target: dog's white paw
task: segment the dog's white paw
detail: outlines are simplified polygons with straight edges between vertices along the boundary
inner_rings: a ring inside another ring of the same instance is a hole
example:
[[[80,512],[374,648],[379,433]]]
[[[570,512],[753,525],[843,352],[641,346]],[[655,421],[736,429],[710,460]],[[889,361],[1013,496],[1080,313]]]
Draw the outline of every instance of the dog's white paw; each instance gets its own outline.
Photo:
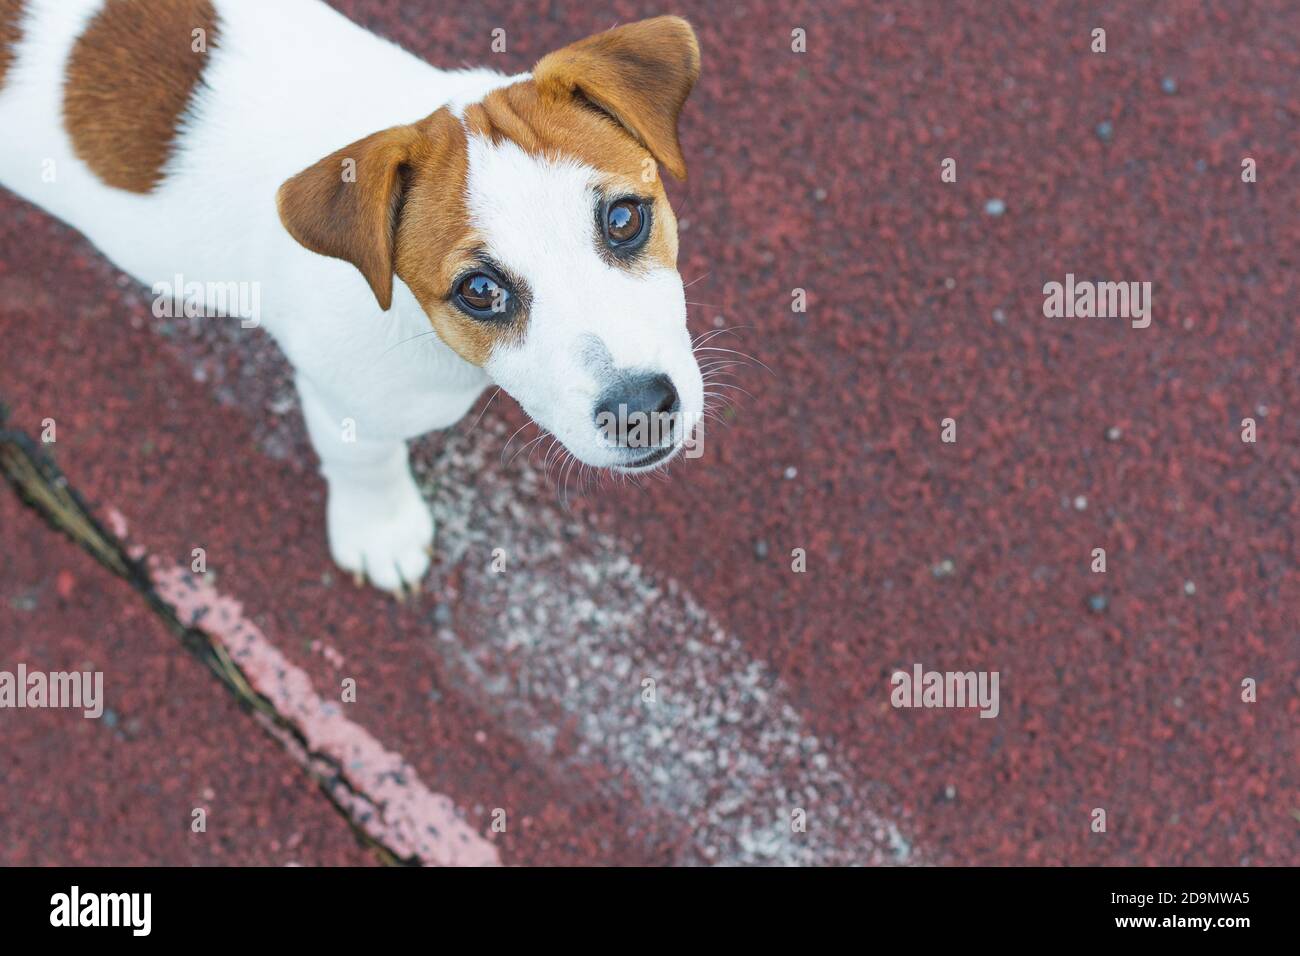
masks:
[[[332,557],[339,566],[358,577],[365,576],[377,587],[403,596],[405,588],[415,592],[430,566],[430,555],[434,534],[434,522],[426,504],[408,475],[406,481],[377,493],[376,489],[330,484],[328,505],[328,536]]]

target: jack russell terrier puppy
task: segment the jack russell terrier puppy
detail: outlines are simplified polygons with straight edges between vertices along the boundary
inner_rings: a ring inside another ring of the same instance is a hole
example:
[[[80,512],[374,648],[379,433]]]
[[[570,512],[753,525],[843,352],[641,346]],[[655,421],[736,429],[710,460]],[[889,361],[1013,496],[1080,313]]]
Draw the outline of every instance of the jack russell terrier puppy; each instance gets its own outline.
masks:
[[[0,184],[77,228],[122,269],[150,287],[180,275],[219,288],[242,281],[257,284],[268,329],[293,365],[306,423],[328,485],[327,526],[331,554],[339,565],[389,591],[416,586],[428,568],[434,523],[408,468],[407,440],[461,420],[490,382],[499,385],[581,462],[628,473],[657,468],[675,456],[703,412],[704,385],[687,330],[676,222],[656,170],[686,176],[676,121],[699,73],[699,45],[685,20],[664,16],[611,29],[545,56],[530,74],[508,76],[486,69],[441,71],[351,22],[319,0],[0,0]],[[659,441],[634,447],[608,428],[614,413],[672,420]]]

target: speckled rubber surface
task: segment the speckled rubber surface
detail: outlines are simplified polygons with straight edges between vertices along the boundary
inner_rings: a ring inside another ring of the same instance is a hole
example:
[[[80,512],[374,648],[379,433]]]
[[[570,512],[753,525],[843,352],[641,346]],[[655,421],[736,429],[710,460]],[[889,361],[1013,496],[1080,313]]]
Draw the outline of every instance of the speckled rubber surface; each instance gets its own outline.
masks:
[[[1293,864],[1300,862],[1296,729],[1300,724],[1300,441],[1296,330],[1300,7],[1283,1],[967,3],[675,3],[701,35],[705,72],[682,120],[690,180],[674,187],[694,332],[735,327],[719,340],[768,366],[741,370],[729,428],[710,430],[703,459],[674,465],[668,482],[607,483],[561,499],[538,458],[502,464],[500,452],[524,417],[507,398],[416,449],[439,524],[439,557],[420,601],[406,606],[347,581],[330,566],[324,539],[323,497],[283,365],[262,333],[153,321],[148,298],[71,231],[7,194],[0,196],[0,397],[29,434],[57,419],[56,461],[98,513],[122,516],[130,543],[177,567],[203,546],[213,582],[324,697],[350,677],[360,690],[348,717],[398,755],[510,864],[626,863]],[[113,721],[0,712],[0,863],[374,863],[328,800],[120,583],[0,493],[0,663],[97,664],[107,670]],[[350,0],[343,11],[441,65],[485,62],[515,72],[568,40],[665,9],[652,4],[454,4]],[[918,662],[931,669],[999,671],[1000,714],[891,708],[889,674]],[[1153,323],[1043,317],[1043,284],[1066,277],[1152,282]],[[496,546],[512,555],[505,575],[488,570]],[[195,806],[208,808],[208,833],[189,832]],[[807,834],[789,832],[793,807],[807,809]],[[507,29],[507,53],[488,53],[494,27]],[[1092,28],[1107,29],[1107,53],[1089,52]],[[793,28],[807,30],[807,53],[790,52]],[[1089,571],[1095,547],[1107,549],[1107,573]],[[1240,701],[1245,677],[1258,681],[1258,702]],[[1258,181],[1242,183],[1242,158],[1256,160]],[[806,549],[807,572],[791,572],[792,549]],[[1107,833],[1089,831],[1097,807],[1107,809]],[[791,312],[793,289],[807,290],[807,312]],[[643,679],[656,680],[657,707],[643,702]],[[940,441],[942,419],[956,421],[957,442]],[[946,157],[956,159],[957,182],[940,181]]]

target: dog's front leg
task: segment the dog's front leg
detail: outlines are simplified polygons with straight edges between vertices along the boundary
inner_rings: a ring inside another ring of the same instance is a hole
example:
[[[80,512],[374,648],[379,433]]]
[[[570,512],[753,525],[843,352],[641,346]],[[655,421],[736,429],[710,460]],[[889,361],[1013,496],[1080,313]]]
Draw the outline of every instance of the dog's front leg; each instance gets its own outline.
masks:
[[[357,576],[366,576],[375,586],[402,595],[404,586],[416,590],[430,563],[429,555],[434,535],[434,522],[410,472],[405,440],[368,438],[352,419],[338,412],[304,376],[299,375],[297,381],[309,434],[321,462],[321,470],[328,483],[327,526],[330,551],[337,564]]]

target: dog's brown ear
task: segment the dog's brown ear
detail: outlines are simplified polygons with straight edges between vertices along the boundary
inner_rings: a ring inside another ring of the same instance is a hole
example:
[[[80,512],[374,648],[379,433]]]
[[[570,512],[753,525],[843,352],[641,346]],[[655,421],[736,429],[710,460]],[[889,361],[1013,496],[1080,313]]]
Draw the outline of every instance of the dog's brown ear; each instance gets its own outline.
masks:
[[[290,234],[310,251],[351,262],[364,275],[381,307],[387,312],[392,303],[396,228],[407,171],[429,144],[424,134],[418,126],[400,126],[373,134],[334,153],[285,182],[276,195],[280,219]]]
[[[585,39],[546,56],[535,66],[532,77],[543,95],[583,97],[618,121],[673,175],[684,180],[686,168],[678,138],[677,126],[680,112],[699,75],[700,63],[699,47],[693,29],[683,18],[662,16],[618,27]]]

